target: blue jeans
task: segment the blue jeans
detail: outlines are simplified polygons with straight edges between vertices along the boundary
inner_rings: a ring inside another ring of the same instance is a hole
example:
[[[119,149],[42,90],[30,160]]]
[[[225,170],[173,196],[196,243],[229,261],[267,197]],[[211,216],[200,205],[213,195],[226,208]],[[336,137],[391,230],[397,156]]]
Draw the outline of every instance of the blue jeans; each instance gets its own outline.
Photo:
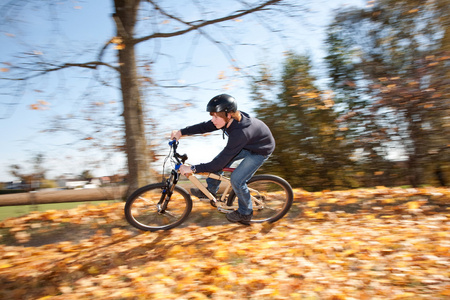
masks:
[[[228,163],[226,167],[230,167],[233,162],[240,160],[242,160],[240,163],[232,173],[230,179],[232,187],[238,199],[238,212],[244,215],[250,215],[253,211],[251,197],[247,186],[247,182],[256,172],[263,163],[268,159],[269,155],[261,155],[253,153],[244,149]],[[219,188],[220,181],[212,178],[207,178],[208,190],[213,193],[216,194]],[[221,171],[214,174],[222,175],[224,171]]]

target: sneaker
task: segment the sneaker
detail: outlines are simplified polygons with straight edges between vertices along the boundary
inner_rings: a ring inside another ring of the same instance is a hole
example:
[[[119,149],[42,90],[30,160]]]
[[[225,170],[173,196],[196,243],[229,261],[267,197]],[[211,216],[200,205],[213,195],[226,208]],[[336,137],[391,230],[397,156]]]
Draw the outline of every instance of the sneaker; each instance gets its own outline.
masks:
[[[253,215],[253,211],[251,214],[247,215],[244,215],[240,214],[237,210],[226,214],[226,218],[231,222],[238,222],[245,225],[249,225]]]
[[[196,188],[191,188],[190,191],[191,195],[192,195],[200,199],[204,199],[209,200],[209,199],[200,189]],[[217,196],[214,193],[210,193],[215,197]]]

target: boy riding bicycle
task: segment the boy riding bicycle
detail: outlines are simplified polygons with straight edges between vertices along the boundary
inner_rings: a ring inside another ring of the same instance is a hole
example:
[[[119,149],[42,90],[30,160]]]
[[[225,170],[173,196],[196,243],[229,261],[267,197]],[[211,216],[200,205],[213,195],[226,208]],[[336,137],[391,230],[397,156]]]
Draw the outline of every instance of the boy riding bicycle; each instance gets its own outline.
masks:
[[[212,98],[207,105],[207,110],[213,118],[211,120],[177,130],[172,131],[171,138],[178,140],[181,136],[186,135],[202,134],[220,129],[229,137],[227,144],[223,150],[210,162],[190,166],[182,165],[180,168],[180,173],[188,177],[193,173],[213,173],[221,175],[223,168],[230,166],[234,161],[242,160],[231,175],[230,179],[233,189],[238,197],[238,210],[226,214],[227,219],[231,222],[238,222],[248,225],[253,215],[253,209],[249,191],[247,186],[247,182],[274,151],[275,145],[275,141],[270,130],[266,124],[259,119],[251,117],[246,113],[237,110],[237,105],[236,101],[232,96],[225,94],[221,94]],[[208,177],[207,182],[207,189],[215,196],[219,188],[220,181]],[[191,194],[200,198],[208,198],[198,189],[191,189]]]

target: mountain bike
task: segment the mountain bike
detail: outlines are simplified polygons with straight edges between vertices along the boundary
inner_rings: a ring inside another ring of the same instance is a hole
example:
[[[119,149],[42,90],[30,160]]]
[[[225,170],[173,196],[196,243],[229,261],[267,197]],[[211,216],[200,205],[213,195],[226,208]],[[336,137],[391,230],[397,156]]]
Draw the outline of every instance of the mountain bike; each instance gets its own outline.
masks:
[[[163,178],[162,182],[147,185],[138,189],[127,198],[124,210],[126,219],[132,226],[145,231],[167,230],[179,226],[188,218],[193,206],[191,195],[182,187],[177,185],[181,175],[179,171],[180,166],[185,163],[188,158],[186,154],[180,155],[177,151],[179,142],[175,140],[169,142],[170,150],[163,166]],[[250,223],[274,222],[282,218],[289,210],[293,202],[293,191],[289,183],[280,177],[273,175],[254,175],[247,183],[253,203],[253,217]],[[229,177],[210,173],[201,174],[207,177],[220,180],[223,192],[217,197],[209,192],[204,184],[197,178],[199,173],[188,176],[189,181],[203,192],[207,197],[212,207],[223,213],[231,212],[238,208],[238,199],[231,186]],[[172,168],[170,173],[165,179],[164,170],[167,161],[171,162]],[[224,168],[223,172],[233,172],[235,168]]]

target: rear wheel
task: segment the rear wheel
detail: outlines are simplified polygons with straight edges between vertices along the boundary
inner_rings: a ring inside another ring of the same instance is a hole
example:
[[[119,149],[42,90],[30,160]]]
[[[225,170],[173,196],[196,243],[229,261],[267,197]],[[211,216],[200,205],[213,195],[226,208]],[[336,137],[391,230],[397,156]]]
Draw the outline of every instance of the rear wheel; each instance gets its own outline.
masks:
[[[165,184],[161,183],[154,183],[138,189],[127,199],[124,210],[127,221],[133,226],[141,230],[148,231],[165,230],[173,228],[179,225],[185,221],[192,209],[192,201],[190,196],[187,191],[180,187],[175,186],[174,190],[166,209],[162,209],[158,204],[165,188]]]
[[[293,191],[289,183],[280,177],[272,175],[255,175],[247,183],[251,196],[253,207],[253,216],[251,222],[253,223],[270,222],[275,222],[284,216],[289,210],[293,202]],[[227,206],[236,205],[238,200],[234,191],[231,191],[227,201]]]

